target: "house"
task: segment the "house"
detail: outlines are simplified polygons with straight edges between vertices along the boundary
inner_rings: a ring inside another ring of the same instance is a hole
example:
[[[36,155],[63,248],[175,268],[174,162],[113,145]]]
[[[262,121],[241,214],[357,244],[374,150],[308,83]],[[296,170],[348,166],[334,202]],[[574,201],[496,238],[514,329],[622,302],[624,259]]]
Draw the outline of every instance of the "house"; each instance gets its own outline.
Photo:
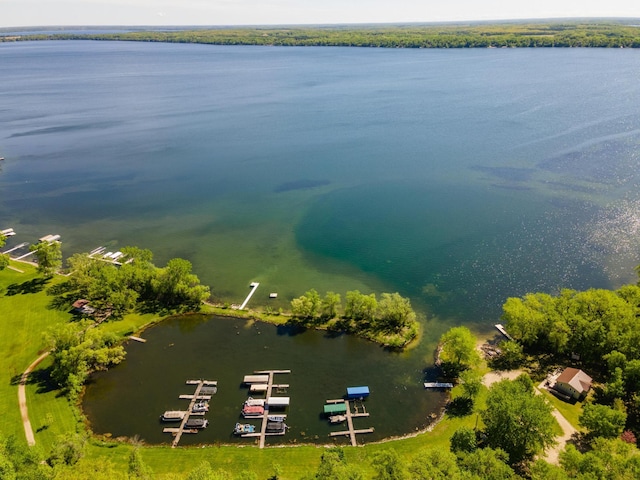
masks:
[[[562,393],[576,400],[582,398],[587,394],[591,387],[592,381],[591,377],[581,370],[575,368],[567,367],[556,380],[556,382],[553,388]]]

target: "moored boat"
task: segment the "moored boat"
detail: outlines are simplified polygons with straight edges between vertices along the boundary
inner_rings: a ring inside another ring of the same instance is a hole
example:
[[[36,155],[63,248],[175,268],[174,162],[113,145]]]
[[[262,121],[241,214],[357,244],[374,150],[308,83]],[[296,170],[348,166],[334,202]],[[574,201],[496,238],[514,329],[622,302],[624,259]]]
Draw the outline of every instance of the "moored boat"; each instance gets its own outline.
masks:
[[[255,431],[255,426],[250,424],[246,424],[236,423],[234,430],[234,434],[240,434],[238,435],[249,433],[254,433]]]
[[[165,411],[161,416],[161,420],[166,422],[173,421],[179,421],[183,420],[184,416],[186,415],[186,411]]]
[[[333,416],[329,416],[329,422],[333,424],[337,424],[346,421],[346,416],[344,415],[331,415]]]
[[[268,422],[266,426],[266,433],[285,433],[287,426],[284,422]]]
[[[208,412],[209,410],[209,406],[207,402],[199,402],[195,403],[192,409],[192,412],[196,413],[203,412]]]
[[[242,411],[242,415],[246,418],[251,418],[262,417],[264,414],[264,407],[260,406],[255,406],[245,405]]]
[[[185,424],[185,428],[192,429],[199,429],[206,428],[208,424],[208,420],[203,418],[189,418]]]

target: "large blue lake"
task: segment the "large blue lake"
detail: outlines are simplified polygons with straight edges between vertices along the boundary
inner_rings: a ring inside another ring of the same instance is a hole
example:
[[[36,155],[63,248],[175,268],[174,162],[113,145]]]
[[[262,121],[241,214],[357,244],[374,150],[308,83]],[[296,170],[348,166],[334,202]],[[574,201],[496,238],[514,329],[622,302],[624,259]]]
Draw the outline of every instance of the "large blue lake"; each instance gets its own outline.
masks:
[[[464,324],[487,331],[499,317],[504,298],[533,291],[557,292],[560,288],[614,287],[635,279],[634,266],[640,263],[640,82],[640,52],[629,50],[544,49],[430,50],[238,47],[73,41],[0,44],[0,157],[0,228],[12,227],[19,233],[11,242],[34,241],[47,233],[61,234],[66,255],[104,245],[113,250],[129,244],[154,250],[158,265],[175,256],[187,258],[218,301],[241,302],[253,280],[262,284],[250,304],[286,308],[290,299],[312,288],[324,291],[401,292],[423,316],[424,342],[404,359],[414,368],[430,362],[435,341],[449,325]],[[268,292],[279,292],[278,299],[269,303]]]

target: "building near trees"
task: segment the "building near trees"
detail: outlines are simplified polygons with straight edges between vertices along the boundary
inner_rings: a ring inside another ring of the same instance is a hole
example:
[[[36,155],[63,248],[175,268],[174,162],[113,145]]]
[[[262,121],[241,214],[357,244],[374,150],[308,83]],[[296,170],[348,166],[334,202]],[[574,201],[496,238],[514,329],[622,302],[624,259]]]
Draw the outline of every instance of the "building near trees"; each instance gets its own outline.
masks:
[[[592,378],[579,369],[567,367],[560,375],[557,379],[554,387],[553,388],[566,395],[574,399],[578,400],[585,397],[591,387],[592,382]]]

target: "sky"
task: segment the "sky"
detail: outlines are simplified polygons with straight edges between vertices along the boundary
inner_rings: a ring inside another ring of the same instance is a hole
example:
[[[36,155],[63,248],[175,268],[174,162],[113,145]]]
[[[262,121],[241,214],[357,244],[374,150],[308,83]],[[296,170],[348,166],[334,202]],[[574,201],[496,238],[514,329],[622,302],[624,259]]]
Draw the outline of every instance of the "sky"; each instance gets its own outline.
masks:
[[[640,0],[634,0],[62,0],[0,0],[0,27],[79,25],[251,25],[296,24],[387,23],[459,21],[576,17],[629,17],[640,18]]]

